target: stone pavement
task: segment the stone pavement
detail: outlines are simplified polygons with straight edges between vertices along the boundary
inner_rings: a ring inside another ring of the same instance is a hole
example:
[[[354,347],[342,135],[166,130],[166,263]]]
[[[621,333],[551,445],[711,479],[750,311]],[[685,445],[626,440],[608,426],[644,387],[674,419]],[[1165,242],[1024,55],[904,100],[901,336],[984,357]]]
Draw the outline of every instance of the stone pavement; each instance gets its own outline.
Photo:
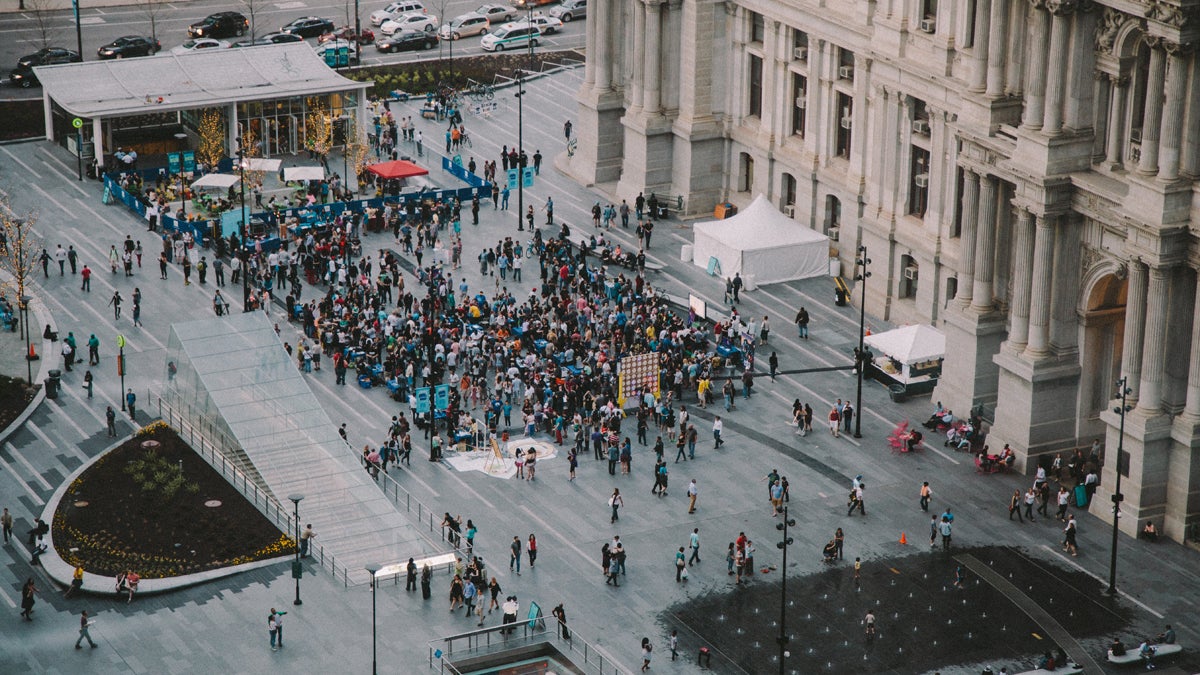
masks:
[[[844,372],[760,379],[754,398],[729,414],[714,407],[696,414],[705,440],[712,415],[723,414],[727,444],[718,451],[702,439],[695,462],[671,465],[671,496],[652,497],[647,450],[635,454],[633,475],[608,477],[603,464],[583,458],[577,482],[567,483],[565,461],[547,461],[535,482],[515,482],[420,461],[393,476],[426,505],[473,519],[479,525],[477,548],[506,591],[549,608],[564,602],[573,629],[631,671],[639,665],[638,644],[647,635],[657,646],[652,672],[697,672],[691,657],[702,643],[719,640],[704,624],[714,610],[704,600],[739,616],[777,612],[776,572],[754,578],[752,597],[735,591],[722,563],[726,544],[743,531],[756,542],[758,567],[780,563],[762,477],[774,468],[790,478],[795,543],[789,553],[789,596],[802,606],[804,592],[832,573],[821,564],[818,550],[838,526],[846,529],[846,556],[862,558],[872,575],[944,564],[922,545],[929,519],[915,504],[922,479],[932,482],[935,509],[954,508],[957,546],[1016,546],[1030,562],[1016,569],[1031,579],[1023,593],[1040,601],[1044,588],[1059,585],[1096,601],[1108,571],[1108,528],[1087,514],[1080,514],[1080,558],[1064,557],[1057,546],[1061,535],[1057,521],[1018,525],[1005,519],[1006,496],[1026,478],[976,475],[968,457],[935,447],[917,456],[891,456],[884,439],[899,419],[923,420],[932,406],[924,400],[895,405],[876,383],[864,387],[863,439],[833,438],[826,431],[799,438],[788,424],[792,399],[810,402],[819,418],[835,398],[853,398],[855,380]],[[31,574],[22,547],[0,549],[0,601],[10,607],[12,619],[1,623],[0,672],[187,672],[239,672],[308,667],[364,672],[370,659],[370,598],[366,587],[345,588],[323,573],[302,580],[303,607],[291,608],[292,581],[286,564],[125,606],[102,596],[62,601],[42,578],[43,596],[32,624],[16,617],[20,583]],[[112,345],[119,330],[130,341],[128,385],[138,392],[144,412],[158,383],[169,325],[208,309],[212,288],[185,286],[174,268],[165,283],[145,268],[131,279],[98,272],[90,296],[80,293],[77,280],[51,278],[36,289],[63,333],[98,334],[102,343],[95,400],[84,399],[78,370],[66,376],[63,398],[43,403],[27,424],[0,448],[0,501],[17,515],[22,532],[57,483],[84,458],[105,447],[103,405],[119,405]],[[74,243],[88,263],[103,269],[108,246],[130,235],[156,250],[143,224],[119,207],[101,205],[99,184],[74,180],[72,158],[55,145],[30,143],[0,146],[0,186],[19,208],[38,206],[46,243]],[[772,317],[771,349],[778,351],[783,370],[846,364],[857,337],[857,310],[833,307],[830,281],[820,278],[743,293],[742,312]],[[1196,584],[1179,583],[1198,569],[1194,552],[1173,544],[1150,545],[1121,537],[1119,567],[1121,620],[1140,632],[1171,621],[1185,645],[1199,645]],[[574,97],[582,70],[532,81],[526,112],[527,149],[540,149],[546,158],[531,197],[536,210],[552,194],[558,215],[579,232],[591,230],[587,209],[606,195],[579,187],[553,169],[553,155],[563,151],[562,121],[575,115]],[[387,583],[379,586],[380,658],[386,670],[418,673],[426,670],[426,640],[474,628],[474,623],[445,611],[447,577],[435,576],[435,600],[426,603]],[[384,391],[335,386],[329,369],[305,376],[333,423],[347,422],[352,446],[378,442],[397,408]],[[724,286],[701,269],[678,261],[679,245],[690,242],[690,226],[670,220],[657,228],[651,255],[668,267],[649,281],[680,296],[692,291],[718,308]],[[1033,655],[1018,651],[985,620],[975,619],[980,648],[936,666],[925,661],[880,666],[887,672],[978,673],[980,664],[1029,666]],[[497,116],[466,121],[475,145],[462,154],[481,163],[517,138],[511,90],[501,90]],[[464,259],[472,262],[483,245],[518,233],[515,194],[506,213],[483,208],[479,227],[464,223]],[[618,589],[601,583],[598,549],[616,533],[630,552],[628,573]],[[704,559],[685,586],[674,583],[670,555],[699,526]],[[508,540],[538,534],[541,564],[518,575],[504,567]],[[136,285],[144,291],[143,329],[133,329],[127,316],[115,323],[105,303],[116,287],[128,298]],[[288,610],[285,650],[271,654],[262,625],[271,606]],[[79,610],[98,611],[97,650],[72,651]],[[860,473],[867,483],[867,516],[844,516],[849,479]],[[751,658],[722,649],[712,663],[718,672],[762,672]],[[799,342],[790,321],[801,303],[813,313],[812,340]],[[604,500],[615,485],[628,495],[620,523],[610,526]],[[498,283],[469,263],[456,276],[490,292]],[[701,488],[699,511],[688,516],[683,488],[695,476]],[[672,627],[680,630],[682,661],[671,663],[663,646]],[[538,284],[535,265],[526,267],[524,282],[504,284],[525,294]],[[365,252],[396,245],[387,236],[371,235],[364,240]],[[799,643],[820,641],[819,629],[796,626]],[[443,128],[421,121],[427,140],[440,139]],[[293,342],[297,333],[273,307],[273,316]],[[763,627],[757,641],[773,648],[773,631]],[[632,230],[614,234],[627,246],[634,245]],[[228,293],[237,312],[241,293]],[[753,650],[750,638],[732,643]],[[896,543],[903,530],[910,545]]]

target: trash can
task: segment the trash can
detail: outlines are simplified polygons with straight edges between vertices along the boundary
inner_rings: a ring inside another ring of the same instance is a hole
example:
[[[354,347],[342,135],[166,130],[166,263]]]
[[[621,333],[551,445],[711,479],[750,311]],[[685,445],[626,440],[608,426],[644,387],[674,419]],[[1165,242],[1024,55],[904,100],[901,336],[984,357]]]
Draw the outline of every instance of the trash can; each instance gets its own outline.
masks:
[[[906,387],[900,384],[889,385],[889,393],[892,401],[898,403],[904,402],[907,398]]]
[[[693,258],[694,248],[694,244],[683,244],[681,248],[680,260],[686,262],[692,262]]]
[[[58,398],[59,389],[61,385],[61,370],[53,369],[49,371],[44,384],[47,398],[53,400]]]
[[[1089,501],[1086,486],[1083,484],[1078,484],[1074,489],[1074,493],[1076,505],[1079,509],[1087,508]]]
[[[835,285],[835,305],[841,307],[848,305],[848,298],[847,294],[843,289],[841,285]]]

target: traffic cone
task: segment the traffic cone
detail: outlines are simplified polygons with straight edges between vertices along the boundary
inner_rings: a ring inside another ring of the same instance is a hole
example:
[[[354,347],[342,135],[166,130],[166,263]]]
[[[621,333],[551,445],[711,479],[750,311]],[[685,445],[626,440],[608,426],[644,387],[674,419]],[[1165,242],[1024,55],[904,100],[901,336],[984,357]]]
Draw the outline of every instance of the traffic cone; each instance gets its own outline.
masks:
[[[900,536],[899,543],[902,545],[907,545],[906,534],[902,531],[901,535]]]
[[[30,342],[29,351],[27,357],[28,361],[34,361],[40,359],[36,353],[34,345]]]

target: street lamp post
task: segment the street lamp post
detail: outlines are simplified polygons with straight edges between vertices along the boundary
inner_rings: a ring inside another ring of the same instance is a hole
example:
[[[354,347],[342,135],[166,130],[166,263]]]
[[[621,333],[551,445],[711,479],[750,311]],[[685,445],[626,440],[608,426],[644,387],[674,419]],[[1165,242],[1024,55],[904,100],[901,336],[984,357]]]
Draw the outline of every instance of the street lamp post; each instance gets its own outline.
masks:
[[[30,354],[30,337],[28,315],[28,307],[31,297],[23,294],[20,298],[19,307],[26,345],[25,350],[27,366],[27,383],[32,387],[32,361],[29,356]]]
[[[124,349],[126,341],[123,335],[118,334],[116,341],[119,351],[117,364],[120,381],[120,387],[119,394],[121,401],[121,411],[126,411],[125,381],[126,363],[124,357]]]
[[[786,631],[786,613],[787,601],[786,588],[787,556],[788,546],[792,544],[793,540],[788,534],[789,527],[795,526],[795,519],[789,519],[788,507],[784,505],[783,514],[783,521],[776,524],[776,529],[782,532],[784,538],[776,545],[782,552],[781,580],[780,619],[780,632],[777,640],[779,647],[779,675],[784,675],[786,666],[786,659],[790,654],[786,647],[790,640]]]
[[[518,101],[518,153],[517,168],[518,178],[517,182],[518,190],[518,230],[523,232],[524,216],[523,191],[523,166],[520,159],[523,152],[523,106],[524,84],[524,72],[519,69],[517,75],[518,87],[518,91],[515,95]]]
[[[1123,500],[1121,489],[1122,457],[1124,433],[1126,414],[1133,408],[1127,404],[1127,396],[1132,392],[1128,385],[1127,376],[1123,376],[1117,382],[1120,405],[1112,410],[1120,416],[1118,444],[1116,458],[1116,473],[1115,490],[1111,496],[1113,517],[1109,584],[1106,592],[1113,596],[1117,593],[1116,582],[1117,552],[1118,548],[1120,505]]]
[[[370,584],[372,595],[372,671],[373,675],[377,675],[378,671],[377,664],[376,639],[376,574],[380,568],[378,564],[371,564],[366,566],[366,570],[371,576]]]
[[[856,281],[860,282],[861,290],[860,313],[860,336],[859,345],[855,352],[855,357],[857,364],[857,381],[856,414],[854,434],[854,438],[861,438],[862,404],[862,389],[864,373],[869,354],[865,349],[865,304],[866,280],[872,275],[867,268],[871,264],[871,260],[867,256],[867,249],[865,245],[859,245],[858,250],[859,257],[855,260],[859,270],[855,277]]]
[[[241,136],[236,138],[237,146],[237,154],[240,177],[239,183],[240,187],[240,224],[242,236],[240,251],[236,253],[242,259],[241,271],[243,290],[243,313],[251,311],[250,304],[250,291],[248,282],[249,262],[247,252],[247,243],[249,235],[246,213],[245,196],[245,165],[244,150]]]
[[[300,521],[298,513],[298,503],[305,498],[303,494],[296,493],[288,495],[288,499],[294,503],[294,512],[296,539],[295,559],[293,563],[293,576],[295,580],[295,599],[293,604],[298,606],[303,604],[300,595],[300,579],[302,575],[302,569],[300,559]]]

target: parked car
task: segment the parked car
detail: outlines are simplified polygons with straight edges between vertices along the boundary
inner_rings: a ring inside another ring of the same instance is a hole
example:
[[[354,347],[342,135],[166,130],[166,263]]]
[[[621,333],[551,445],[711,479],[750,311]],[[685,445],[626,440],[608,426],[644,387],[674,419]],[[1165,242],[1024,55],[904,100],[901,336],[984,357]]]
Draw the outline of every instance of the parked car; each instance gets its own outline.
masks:
[[[191,24],[188,29],[189,36],[193,38],[222,38],[235,36],[239,37],[245,34],[249,27],[249,22],[243,15],[237,12],[228,11],[215,13],[198,22]]]
[[[442,25],[438,33],[440,39],[450,39],[457,40],[463,37],[468,37],[486,33],[490,24],[487,18],[478,14],[471,13],[459,16],[447,23]]]
[[[375,43],[377,50],[387,53],[403,51],[430,50],[436,46],[439,40],[438,36],[424,31],[405,31],[389,37],[382,38]]]
[[[233,44],[233,47],[243,47],[290,43],[303,42],[305,38],[289,33],[274,32],[263,36],[250,41],[241,41]]]
[[[378,27],[388,20],[401,15],[415,12],[426,13],[426,9],[420,0],[398,0],[391,3],[383,9],[372,13],[370,17],[371,24]]]
[[[375,41],[375,35],[373,31],[369,29],[363,29],[360,35],[355,35],[354,27],[346,26],[330,32],[326,32],[318,37],[318,43],[324,43],[333,40],[348,40],[356,42],[361,45],[370,44]]]
[[[563,22],[556,18],[548,16],[539,12],[534,14],[531,18],[522,19],[516,22],[519,24],[532,25],[538,28],[542,35],[548,35],[556,33],[563,28]]]
[[[280,32],[298,35],[304,38],[317,37],[334,29],[334,23],[328,19],[312,16],[306,16],[294,20],[280,29]]]
[[[118,59],[127,57],[146,56],[152,55],[161,50],[160,42],[149,37],[131,35],[118,38],[98,49],[98,58],[103,59]]]
[[[584,18],[586,15],[586,4],[587,0],[562,0],[561,4],[550,9],[548,13],[551,16],[560,20],[565,24],[576,18]]]
[[[395,33],[409,30],[433,32],[438,28],[438,22],[437,17],[432,15],[419,13],[411,13],[402,15],[384,22],[380,28],[381,33],[389,36]]]
[[[526,48],[531,44],[536,47],[541,33],[536,26],[532,26],[522,23],[507,23],[481,38],[481,47],[487,51],[503,51],[507,49],[517,49]]]
[[[360,61],[360,50],[358,45],[344,40],[332,40],[316,46],[315,51],[322,59],[326,59],[326,55],[330,50],[335,51],[340,48],[344,48],[348,49],[349,61],[349,65],[358,65]]]
[[[483,4],[473,12],[486,17],[491,25],[499,25],[514,20],[516,17],[517,13],[513,8],[502,5],[494,4]]]
[[[83,58],[76,52],[70,49],[49,47],[41,49],[34,53],[20,58],[15,69],[10,74],[10,83],[15,86],[28,87],[36,86],[40,84],[33,70],[35,66],[81,62]]]
[[[530,7],[538,7],[549,4],[552,4],[556,0],[510,0],[513,6],[520,9],[527,9]]]
[[[231,45],[226,41],[207,38],[198,38],[200,39],[189,40],[178,46],[171,49],[170,52],[177,55],[196,52],[204,50],[228,48]]]

